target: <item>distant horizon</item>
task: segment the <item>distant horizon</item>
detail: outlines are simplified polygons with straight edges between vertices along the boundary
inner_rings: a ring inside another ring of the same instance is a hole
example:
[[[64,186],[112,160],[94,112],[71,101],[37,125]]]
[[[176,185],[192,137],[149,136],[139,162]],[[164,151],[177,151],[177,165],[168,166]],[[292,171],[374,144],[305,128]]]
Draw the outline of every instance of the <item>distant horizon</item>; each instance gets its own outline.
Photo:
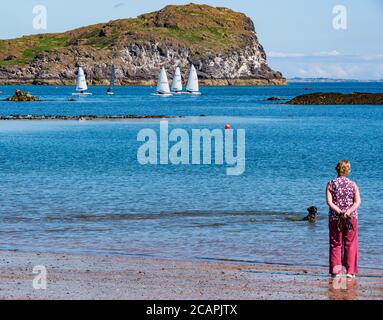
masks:
[[[306,80],[309,82],[311,82],[307,80],[324,80],[328,82],[335,81],[354,82],[383,82],[383,78],[381,79],[362,79],[364,80],[357,79],[353,79],[335,78],[317,77],[298,77],[294,76],[290,78],[286,78],[287,81],[302,80]]]

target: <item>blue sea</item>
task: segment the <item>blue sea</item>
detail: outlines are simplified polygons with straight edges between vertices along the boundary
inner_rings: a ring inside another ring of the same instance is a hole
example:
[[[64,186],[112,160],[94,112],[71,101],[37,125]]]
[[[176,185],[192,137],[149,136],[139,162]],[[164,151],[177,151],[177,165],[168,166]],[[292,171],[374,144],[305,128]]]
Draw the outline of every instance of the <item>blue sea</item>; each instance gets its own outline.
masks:
[[[383,92],[383,83],[292,83],[287,86],[257,87],[203,87],[201,96],[178,96],[167,98],[152,97],[153,87],[116,87],[114,96],[105,96],[106,87],[90,87],[93,96],[70,101],[74,87],[26,86],[20,88],[40,97],[43,101],[35,103],[15,103],[0,101],[0,115],[152,115],[183,116],[169,120],[169,128],[198,129],[223,129],[227,122],[234,129],[246,129],[246,171],[241,176],[227,176],[226,166],[206,165],[140,165],[137,160],[137,150],[142,143],[137,141],[137,133],[145,127],[159,131],[159,120],[121,121],[0,121],[0,250],[13,250],[66,253],[145,256],[175,259],[208,259],[318,266],[326,266],[328,259],[327,210],[324,191],[327,181],[335,176],[335,165],[339,159],[349,159],[352,163],[352,177],[360,186],[363,203],[359,212],[360,226],[360,266],[366,268],[383,268],[383,106],[288,106],[279,101],[269,102],[264,99],[274,96],[286,99],[302,94],[319,91],[352,92]],[[306,208],[313,205],[319,207],[319,219],[315,225],[300,220],[306,215]],[[12,95],[17,87],[1,86],[2,98]]]

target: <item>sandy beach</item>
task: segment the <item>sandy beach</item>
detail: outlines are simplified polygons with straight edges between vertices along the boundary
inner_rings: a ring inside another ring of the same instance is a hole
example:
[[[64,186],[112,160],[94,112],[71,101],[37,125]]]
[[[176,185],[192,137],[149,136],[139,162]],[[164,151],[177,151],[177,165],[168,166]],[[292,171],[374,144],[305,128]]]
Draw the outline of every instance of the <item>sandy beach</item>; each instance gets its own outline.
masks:
[[[327,274],[325,268],[306,268],[290,266],[253,264],[225,262],[183,261],[130,257],[85,256],[78,255],[12,252],[3,251],[0,260],[0,299],[50,300],[67,299],[75,300],[80,299],[131,299],[177,299],[188,300],[239,299],[243,300],[260,299],[383,299],[383,274],[378,270],[363,270],[357,280],[343,281],[342,289],[332,283]],[[46,266],[47,274],[47,290],[37,290],[33,288],[33,268],[38,265]]]

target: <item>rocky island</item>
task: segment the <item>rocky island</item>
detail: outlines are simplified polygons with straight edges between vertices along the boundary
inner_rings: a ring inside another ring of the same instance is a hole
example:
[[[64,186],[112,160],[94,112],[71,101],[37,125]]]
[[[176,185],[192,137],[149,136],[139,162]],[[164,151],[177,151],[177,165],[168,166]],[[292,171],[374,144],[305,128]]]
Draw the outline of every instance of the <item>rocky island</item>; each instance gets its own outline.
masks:
[[[110,76],[110,70],[112,63],[116,68],[116,83],[123,85],[153,85],[158,77],[159,70],[163,65],[170,74],[176,66],[180,66],[185,79],[190,63],[195,64],[202,84],[209,85],[234,85],[285,84],[286,80],[281,73],[273,70],[267,65],[265,52],[258,40],[253,22],[245,15],[226,8],[217,8],[206,5],[188,4],[190,5],[169,5],[159,11],[141,15],[136,18],[118,20],[81,28],[63,33],[34,35],[11,40],[0,40],[0,84],[41,84],[70,85],[74,83],[76,64],[81,64],[85,70],[88,80],[94,85],[106,84]]]

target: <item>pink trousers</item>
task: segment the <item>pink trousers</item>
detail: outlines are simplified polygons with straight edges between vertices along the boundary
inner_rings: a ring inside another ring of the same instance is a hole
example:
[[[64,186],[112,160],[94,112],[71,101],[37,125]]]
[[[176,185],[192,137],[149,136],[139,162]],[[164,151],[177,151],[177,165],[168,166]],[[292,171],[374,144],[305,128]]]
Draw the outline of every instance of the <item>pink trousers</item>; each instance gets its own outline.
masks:
[[[342,226],[338,229],[338,221],[330,219],[329,224],[330,252],[329,254],[330,266],[329,270],[332,275],[341,274],[344,266],[347,274],[358,274],[358,220],[355,218],[352,219],[353,230],[348,230],[346,224],[346,220],[343,220]]]

